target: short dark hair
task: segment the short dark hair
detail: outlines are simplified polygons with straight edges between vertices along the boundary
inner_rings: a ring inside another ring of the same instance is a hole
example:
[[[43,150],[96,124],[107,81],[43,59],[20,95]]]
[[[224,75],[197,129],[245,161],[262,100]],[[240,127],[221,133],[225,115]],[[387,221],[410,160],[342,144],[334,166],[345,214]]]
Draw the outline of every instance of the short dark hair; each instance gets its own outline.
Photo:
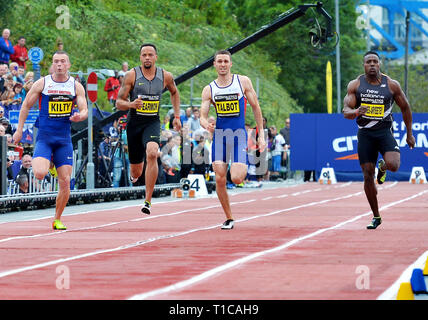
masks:
[[[369,51],[365,53],[364,56],[365,58],[367,55],[371,55],[371,54],[375,55],[379,58],[380,58],[379,54],[375,51]]]
[[[218,50],[214,55],[214,62],[216,59],[217,55],[218,55],[222,54],[227,55],[231,58],[231,53],[227,50]]]
[[[148,46],[153,47],[157,55],[157,49],[155,45],[151,43],[143,43],[140,47],[140,53],[142,49],[142,48]]]
[[[17,184],[21,185],[26,182],[28,182],[28,178],[26,174],[20,174],[22,175],[18,175],[15,180]]]
[[[53,55],[52,54],[52,58],[55,54],[63,54],[67,56],[69,60],[70,64],[71,62],[71,61],[70,57],[67,52],[60,50],[56,51],[55,51]]]

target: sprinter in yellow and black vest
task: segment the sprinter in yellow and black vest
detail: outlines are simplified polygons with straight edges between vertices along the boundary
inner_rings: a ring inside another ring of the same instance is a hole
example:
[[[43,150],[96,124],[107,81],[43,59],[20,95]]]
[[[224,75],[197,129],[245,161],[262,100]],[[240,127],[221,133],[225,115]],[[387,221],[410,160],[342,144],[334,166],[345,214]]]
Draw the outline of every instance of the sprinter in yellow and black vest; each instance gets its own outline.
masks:
[[[134,185],[138,185],[143,171],[144,162],[146,162],[145,181],[145,200],[141,211],[146,214],[150,214],[151,208],[151,200],[154,188],[158,175],[158,169],[157,158],[160,140],[160,126],[159,111],[162,94],[165,88],[169,90],[174,112],[173,126],[176,131],[180,131],[181,127],[180,116],[180,99],[179,92],[175,84],[172,74],[156,66],[157,56],[157,49],[155,45],[147,43],[140,46],[140,56],[141,66],[137,66],[126,73],[124,78],[124,82],[119,92],[116,104],[118,110],[128,111],[127,126],[128,147],[130,164],[131,180]]]
[[[400,150],[392,132],[393,128],[392,108],[394,100],[401,110],[407,130],[407,144],[412,149],[415,144],[415,139],[412,133],[412,115],[409,103],[399,83],[380,72],[380,60],[378,54],[371,50],[364,55],[364,74],[349,82],[343,108],[344,117],[348,119],[356,119],[358,127],[358,153],[360,165],[364,176],[364,189],[373,214],[372,222],[366,228],[375,230],[382,222],[378,207],[377,190],[374,179],[376,164],[379,152],[383,158],[379,159],[377,181],[380,184],[384,183],[386,176],[386,169],[394,172],[398,170],[400,165]]]

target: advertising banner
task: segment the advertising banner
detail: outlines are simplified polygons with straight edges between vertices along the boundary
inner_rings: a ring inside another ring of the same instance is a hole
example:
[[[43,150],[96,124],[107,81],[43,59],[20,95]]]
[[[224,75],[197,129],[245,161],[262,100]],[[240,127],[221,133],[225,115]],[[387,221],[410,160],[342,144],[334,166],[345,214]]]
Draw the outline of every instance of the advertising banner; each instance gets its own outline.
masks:
[[[320,172],[323,167],[332,167],[337,172],[361,172],[357,150],[358,143],[357,138],[358,127],[355,120],[344,119],[343,114],[290,114],[290,166],[291,170],[313,170]],[[401,113],[393,113],[393,135],[399,145],[401,156],[401,164],[399,172],[407,173],[409,179],[413,166],[421,166],[428,171],[428,113],[414,113],[412,129],[416,142],[415,148],[411,150],[406,143],[406,127]]]

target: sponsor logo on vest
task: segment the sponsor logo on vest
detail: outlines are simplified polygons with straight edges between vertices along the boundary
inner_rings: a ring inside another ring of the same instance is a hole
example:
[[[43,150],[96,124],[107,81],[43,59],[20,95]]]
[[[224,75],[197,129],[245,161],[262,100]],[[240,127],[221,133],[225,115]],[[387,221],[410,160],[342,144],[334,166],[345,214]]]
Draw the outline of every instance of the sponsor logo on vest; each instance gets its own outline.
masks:
[[[143,102],[143,106],[139,108],[136,109],[137,114],[144,115],[154,115],[158,114],[159,110],[160,103],[159,98],[161,98],[157,95],[138,95],[138,98],[142,100]]]
[[[238,94],[229,94],[225,95],[217,95],[214,97],[216,109],[217,114],[220,116],[238,116],[240,112],[238,96]]]
[[[362,106],[367,106],[368,108],[367,112],[362,116],[363,118],[374,119],[382,119],[384,116],[384,111],[385,107],[384,105],[380,105],[372,104],[361,103]]]
[[[49,117],[53,118],[64,117],[70,117],[72,110],[72,101],[49,101],[48,107],[49,113]]]

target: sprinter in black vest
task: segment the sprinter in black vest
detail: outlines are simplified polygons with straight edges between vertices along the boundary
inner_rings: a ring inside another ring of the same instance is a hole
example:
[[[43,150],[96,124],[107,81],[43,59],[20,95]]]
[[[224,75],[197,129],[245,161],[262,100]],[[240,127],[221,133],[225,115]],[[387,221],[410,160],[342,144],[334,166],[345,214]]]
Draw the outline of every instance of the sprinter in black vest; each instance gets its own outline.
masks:
[[[379,159],[377,181],[381,185],[385,180],[387,170],[394,172],[398,170],[400,165],[400,149],[392,133],[393,127],[392,108],[394,100],[401,110],[407,130],[407,143],[412,150],[415,144],[415,139],[412,133],[412,115],[409,103],[399,83],[386,75],[380,72],[380,60],[378,54],[372,50],[364,54],[364,74],[349,82],[343,108],[344,117],[348,119],[355,119],[359,128],[358,133],[358,153],[360,165],[364,176],[364,190],[373,214],[372,222],[366,228],[375,229],[382,223],[378,208],[377,190],[374,180],[376,163],[379,151],[384,159]]]
[[[165,88],[169,90],[172,104],[174,109],[174,118],[173,123],[174,129],[178,131],[181,129],[180,114],[180,100],[179,93],[174,81],[172,74],[156,66],[157,56],[157,48],[152,44],[143,44],[140,48],[140,60],[142,65],[132,69],[125,74],[123,85],[118,94],[118,98],[116,102],[117,108],[124,111],[129,110],[127,119],[127,128],[128,146],[131,176],[131,181],[135,184],[140,176],[142,175],[144,162],[146,162],[145,177],[145,201],[141,210],[143,213],[150,214],[151,204],[151,200],[158,173],[158,168],[157,157],[159,148],[160,136],[160,124],[159,111],[162,93]]]

